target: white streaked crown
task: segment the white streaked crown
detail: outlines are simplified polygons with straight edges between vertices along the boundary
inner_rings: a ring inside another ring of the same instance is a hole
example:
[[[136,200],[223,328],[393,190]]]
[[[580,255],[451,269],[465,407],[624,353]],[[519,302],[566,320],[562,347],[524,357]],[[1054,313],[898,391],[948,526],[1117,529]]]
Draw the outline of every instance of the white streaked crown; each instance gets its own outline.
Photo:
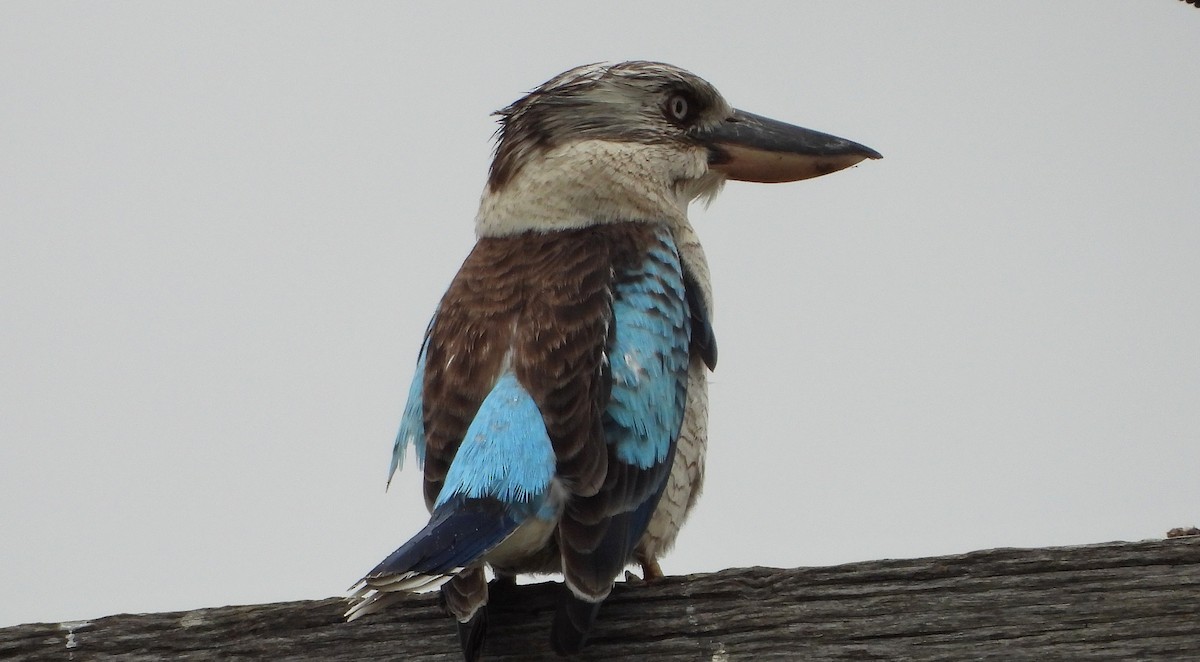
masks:
[[[709,83],[686,71],[666,64],[647,62],[585,65],[560,74],[502,111],[495,157],[476,220],[478,236],[499,236],[534,230],[560,230],[610,222],[629,221],[663,222],[678,228],[687,225],[686,206],[699,195],[715,196],[724,178],[708,168],[708,149],[689,138],[689,127],[670,120],[667,103],[681,91],[699,107],[690,128],[722,121],[733,109]]]

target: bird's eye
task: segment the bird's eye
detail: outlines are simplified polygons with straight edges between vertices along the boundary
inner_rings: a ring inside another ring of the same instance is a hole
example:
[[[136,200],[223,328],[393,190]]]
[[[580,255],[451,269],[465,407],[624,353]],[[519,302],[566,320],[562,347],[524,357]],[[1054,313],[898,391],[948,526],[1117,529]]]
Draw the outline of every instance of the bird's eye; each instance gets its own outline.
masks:
[[[668,118],[676,122],[684,122],[689,120],[693,117],[695,109],[694,105],[688,97],[682,94],[674,94],[667,100],[666,111]]]

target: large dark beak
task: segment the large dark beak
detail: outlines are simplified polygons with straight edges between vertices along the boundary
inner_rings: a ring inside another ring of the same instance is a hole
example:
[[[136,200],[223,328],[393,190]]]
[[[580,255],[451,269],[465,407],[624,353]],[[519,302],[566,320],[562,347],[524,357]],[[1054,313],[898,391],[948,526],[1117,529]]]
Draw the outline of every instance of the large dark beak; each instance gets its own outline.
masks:
[[[877,151],[857,143],[830,135],[781,122],[736,109],[732,117],[696,136],[710,148],[709,162],[711,169],[721,172],[735,180],[772,183],[794,181],[815,177],[844,169],[868,158],[878,159],[883,157]]]

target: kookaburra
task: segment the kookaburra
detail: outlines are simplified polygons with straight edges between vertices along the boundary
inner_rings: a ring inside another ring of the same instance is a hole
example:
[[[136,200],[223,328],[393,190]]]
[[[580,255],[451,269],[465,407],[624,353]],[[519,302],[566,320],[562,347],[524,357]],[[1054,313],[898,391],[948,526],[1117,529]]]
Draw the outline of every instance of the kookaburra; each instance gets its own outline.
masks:
[[[355,587],[350,620],[378,611],[405,593],[440,588],[458,624],[465,659],[476,660],[483,644],[489,588],[486,567],[502,582],[522,573],[562,573],[565,587],[550,639],[561,655],[580,650],[601,605],[626,565],[641,564],[646,578],[661,577],[657,559],[671,547],[701,488],[707,435],[707,373],[716,366],[709,267],[687,211],[691,200],[713,197],[727,179],[758,182],[787,182],[824,175],[881,155],[861,144],[736,110],[705,80],[672,65],[638,61],[578,67],[555,77],[500,112],[496,151],[475,221],[478,240],[433,314],[419,356],[392,459],[393,474],[410,445],[423,465],[425,505],[432,514],[428,525],[367,574]]]

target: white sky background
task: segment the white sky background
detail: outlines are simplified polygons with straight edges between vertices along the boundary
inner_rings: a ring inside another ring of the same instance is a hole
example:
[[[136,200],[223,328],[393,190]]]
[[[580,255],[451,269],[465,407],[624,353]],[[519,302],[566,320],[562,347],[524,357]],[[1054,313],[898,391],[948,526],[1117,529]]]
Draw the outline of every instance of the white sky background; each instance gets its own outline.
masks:
[[[663,569],[673,575],[755,564],[788,567],[951,553],[1001,546],[1043,546],[1162,536],[1169,527],[1200,523],[1200,56],[1200,10],[1176,1],[734,3],[502,5],[251,3],[2,3],[0,21],[0,625],[337,595],[426,522],[411,464],[384,493],[385,472],[421,336],[435,304],[473,242],[472,221],[490,157],[493,111],[565,68],[595,60],[656,59],[684,66],[713,82],[736,107],[867,143],[887,158],[817,180],[788,185],[730,184],[711,208],[692,210],[713,268],[720,363],[712,384],[712,426],[706,494]]]

